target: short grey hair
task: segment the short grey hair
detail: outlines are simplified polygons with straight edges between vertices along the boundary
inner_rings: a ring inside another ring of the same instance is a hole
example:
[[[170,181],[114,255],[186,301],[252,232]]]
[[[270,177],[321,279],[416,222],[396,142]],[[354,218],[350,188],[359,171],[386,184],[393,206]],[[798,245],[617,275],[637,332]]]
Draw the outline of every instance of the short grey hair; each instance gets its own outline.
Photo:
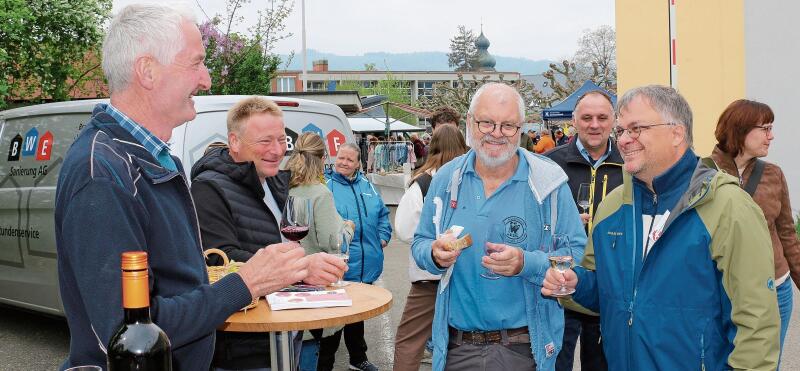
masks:
[[[348,142],[340,145],[338,150],[340,151],[341,149],[346,148],[353,150],[357,155],[359,163],[361,159],[361,151],[359,146],[355,144],[351,143]]]
[[[179,4],[171,4],[167,5],[148,3],[146,4],[133,4],[125,7],[114,17],[107,31],[102,50],[102,67],[108,82],[110,92],[120,91],[128,87],[131,81],[135,60],[142,55],[150,54],[162,64],[169,64],[173,62],[175,56],[186,45],[181,28],[184,21],[196,24],[196,17],[192,10],[185,5]]]
[[[678,93],[674,88],[660,85],[648,85],[629,90],[617,101],[617,116],[619,117],[622,110],[626,108],[635,98],[640,96],[646,100],[656,112],[658,112],[665,122],[683,125],[686,130],[686,135],[685,140],[689,147],[693,147],[693,138],[692,134],[693,120],[693,115],[690,106],[683,96]]]
[[[496,87],[504,86],[509,88],[513,91],[516,96],[519,109],[520,121],[522,123],[525,119],[525,108],[524,100],[515,87],[499,82],[490,82],[486,83],[479,87],[472,97],[470,103],[468,111],[468,115],[473,115],[475,108],[480,96],[484,93],[483,92],[489,88]]]

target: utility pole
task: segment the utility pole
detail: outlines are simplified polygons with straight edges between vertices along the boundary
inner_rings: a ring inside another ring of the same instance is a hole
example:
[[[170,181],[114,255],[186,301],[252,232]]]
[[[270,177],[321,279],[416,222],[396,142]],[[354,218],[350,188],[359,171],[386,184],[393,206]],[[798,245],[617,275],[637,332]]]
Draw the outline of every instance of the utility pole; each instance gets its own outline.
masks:
[[[301,33],[302,37],[302,73],[301,77],[302,83],[302,92],[305,92],[307,89],[307,60],[306,37],[306,27],[305,20],[306,22],[305,5],[305,0],[301,0],[301,24],[302,29]]]

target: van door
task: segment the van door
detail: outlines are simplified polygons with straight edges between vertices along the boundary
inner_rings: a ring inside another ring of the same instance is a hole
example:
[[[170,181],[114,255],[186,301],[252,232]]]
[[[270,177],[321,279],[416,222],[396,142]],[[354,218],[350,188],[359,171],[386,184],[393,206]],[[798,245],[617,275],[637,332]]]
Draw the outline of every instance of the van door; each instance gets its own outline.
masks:
[[[0,131],[0,147],[8,151],[0,157],[0,301],[41,311],[57,314],[64,313],[59,298],[54,221],[55,188],[60,168],[66,151],[76,137],[79,130],[88,119],[89,114],[46,115],[12,118],[4,122]]]

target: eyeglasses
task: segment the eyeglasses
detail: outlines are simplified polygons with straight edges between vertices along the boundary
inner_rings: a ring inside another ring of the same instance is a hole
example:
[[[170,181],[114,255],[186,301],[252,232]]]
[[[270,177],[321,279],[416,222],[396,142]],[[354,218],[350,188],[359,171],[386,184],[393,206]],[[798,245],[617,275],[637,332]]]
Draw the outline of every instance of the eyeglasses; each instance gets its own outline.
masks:
[[[773,125],[757,125],[753,127],[756,128],[763,130],[766,133],[764,134],[769,134],[771,133],[773,129]]]
[[[498,124],[492,121],[486,120],[475,120],[479,131],[483,134],[489,134],[495,131],[498,125],[500,126],[500,131],[503,136],[510,137],[515,135],[519,130],[521,126],[511,123],[502,123]]]
[[[648,129],[659,126],[672,126],[677,125],[674,123],[660,123],[662,124],[639,125],[634,125],[630,128],[626,129],[621,127],[618,125],[613,128],[613,132],[615,136],[615,138],[619,139],[627,132],[631,139],[637,139],[640,135],[643,130]]]

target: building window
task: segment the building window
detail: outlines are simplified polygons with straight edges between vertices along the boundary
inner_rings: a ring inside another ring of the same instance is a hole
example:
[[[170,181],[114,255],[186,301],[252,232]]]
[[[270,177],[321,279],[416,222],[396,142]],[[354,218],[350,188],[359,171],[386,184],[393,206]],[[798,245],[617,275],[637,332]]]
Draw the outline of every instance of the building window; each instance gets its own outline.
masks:
[[[295,90],[295,77],[279,77],[277,81],[277,92],[294,92]]]
[[[432,81],[417,81],[417,98],[419,99],[424,97],[431,98],[433,91],[433,87],[436,82]]]
[[[306,91],[310,92],[315,91],[327,91],[328,89],[328,85],[327,81],[308,81],[307,83],[307,87]]]

